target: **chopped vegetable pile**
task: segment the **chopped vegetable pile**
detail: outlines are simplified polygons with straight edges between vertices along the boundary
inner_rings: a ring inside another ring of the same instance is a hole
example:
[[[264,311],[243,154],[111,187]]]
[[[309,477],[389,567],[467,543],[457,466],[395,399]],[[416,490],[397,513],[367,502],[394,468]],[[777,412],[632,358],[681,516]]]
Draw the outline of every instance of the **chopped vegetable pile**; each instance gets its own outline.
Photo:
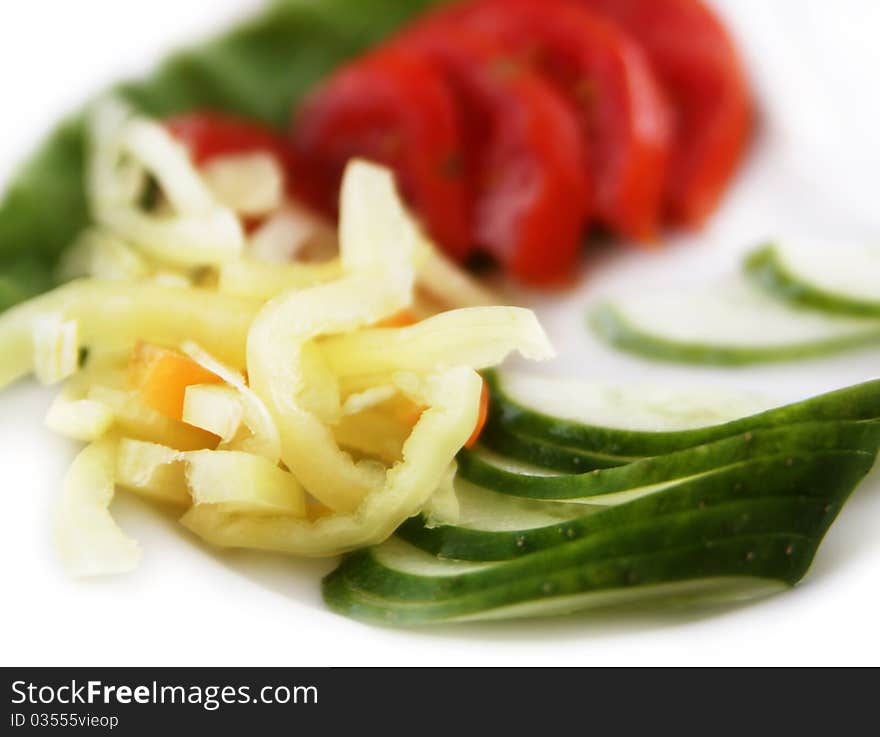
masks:
[[[73,576],[114,575],[137,567],[142,550],[114,521],[110,506],[119,489],[174,510],[188,532],[213,545],[307,556],[346,556],[322,584],[327,605],[351,617],[402,625],[542,615],[641,601],[725,601],[767,594],[800,581],[838,510],[873,464],[880,444],[880,381],[870,382],[782,407],[751,398],[608,387],[494,370],[511,354],[542,361],[554,352],[534,313],[508,305],[461,266],[486,254],[520,282],[547,285],[571,278],[588,228],[597,225],[631,241],[652,245],[666,226],[698,226],[715,208],[750,138],[752,107],[743,71],[726,29],[700,0],[370,0],[280,1],[227,35],[173,57],[142,82],[121,85],[63,124],[11,184],[0,211],[0,388],[28,376],[60,389],[45,418],[49,429],[83,444],[63,482],[54,522],[56,546]],[[807,356],[879,341],[876,254],[865,250],[846,268],[825,253],[766,246],[748,257],[743,280],[703,293],[605,303],[591,316],[598,333],[624,349],[660,358],[730,364]]]
[[[347,161],[358,156],[392,168],[405,198],[433,240],[456,262],[489,256],[521,282],[543,285],[574,281],[586,232],[595,226],[646,246],[659,242],[663,225],[696,227],[715,209],[750,139],[752,105],[742,66],[728,32],[702,0],[468,0],[453,4],[440,0],[373,0],[368,10],[360,0],[274,0],[266,11],[219,38],[173,55],[148,78],[117,86],[114,93],[168,125],[205,168],[220,199],[235,199],[250,228],[286,187],[302,201],[333,219],[338,213],[339,186]],[[0,201],[0,308],[46,290],[64,274],[55,268],[62,252],[91,219],[82,175],[87,154],[83,115],[66,120],[22,169]],[[227,232],[226,249],[236,250],[236,234]],[[217,156],[240,158],[233,169]],[[217,234],[230,223],[210,222]],[[40,217],[48,205],[54,217]]]
[[[70,471],[57,521],[59,545],[72,572],[91,574],[129,569],[138,561],[137,546],[118,529],[107,511],[116,485],[183,509],[182,523],[216,545],[267,549],[307,555],[328,555],[383,541],[402,521],[426,507],[452,474],[457,450],[477,436],[486,416],[483,382],[476,370],[494,366],[513,350],[538,360],[552,351],[532,312],[520,308],[487,306],[492,297],[438,254],[400,203],[390,172],[361,160],[350,163],[343,182],[338,255],[320,261],[288,260],[314,235],[326,241],[336,230],[314,217],[299,217],[285,195],[284,177],[275,158],[256,160],[226,139],[207,144],[178,122],[169,127],[138,115],[115,98],[98,103],[90,119],[89,199],[96,224],[79,239],[64,262],[74,281],[0,315],[0,377],[5,384],[33,371],[44,384],[68,380],[49,413],[48,424],[58,432],[89,443]],[[266,193],[255,224],[254,192]],[[297,228],[277,228],[278,219]]]

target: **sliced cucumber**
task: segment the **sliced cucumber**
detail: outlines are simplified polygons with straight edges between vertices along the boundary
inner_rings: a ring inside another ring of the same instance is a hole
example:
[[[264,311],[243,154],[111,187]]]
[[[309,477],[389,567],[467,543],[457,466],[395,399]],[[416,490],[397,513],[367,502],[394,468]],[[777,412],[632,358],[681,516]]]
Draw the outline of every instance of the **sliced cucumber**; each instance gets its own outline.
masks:
[[[824,451],[787,462],[767,459],[749,462],[723,479],[717,474],[694,483],[700,489],[684,495],[679,486],[569,523],[590,527],[577,537],[516,558],[472,568],[460,561],[450,561],[444,573],[443,563],[419,550],[405,548],[397,541],[353,554],[324,581],[324,596],[329,606],[347,615],[380,622],[412,625],[435,622],[571,611],[596,601],[584,595],[603,593],[605,603],[629,600],[644,587],[648,594],[663,586],[689,582],[700,589],[705,581],[732,578],[792,585],[805,574],[819,542],[847,496],[872,465],[873,455],[858,451]]]
[[[398,535],[412,544],[441,557],[468,560],[501,560],[517,557],[605,531],[647,520],[651,524],[668,514],[691,513],[726,505],[757,506],[759,500],[795,495],[802,499],[826,495],[835,483],[851,489],[870,467],[873,453],[853,450],[836,450],[797,454],[783,454],[755,459],[675,482],[615,494],[618,504],[599,511],[590,510],[579,516],[538,526],[534,523],[540,520],[526,504],[520,529],[515,529],[516,521],[505,495],[497,493],[499,509],[508,521],[503,529],[494,526],[491,502],[476,519],[463,518],[457,525],[443,525],[430,528],[417,518],[409,519],[398,531]],[[832,481],[826,476],[833,467],[842,476]],[[755,509],[746,514],[764,514],[766,510]],[[481,520],[491,520],[488,526]]]
[[[544,562],[546,573],[524,573],[516,580],[458,596],[453,595],[409,600],[406,595],[416,577],[404,576],[374,558],[375,552],[365,551],[350,559],[322,582],[325,603],[340,614],[378,624],[412,626],[438,623],[569,614],[589,608],[625,605],[658,595],[658,591],[673,595],[691,591],[700,602],[699,594],[708,589],[713,600],[732,588],[740,600],[751,594],[764,594],[771,588],[777,590],[799,580],[814,554],[818,542],[798,535],[750,536],[720,541],[711,549],[699,545],[562,567],[558,567],[550,554]],[[374,593],[361,584],[383,579],[395,584],[402,595],[389,596]],[[467,574],[438,577],[440,586],[454,591]],[[502,564],[497,567],[534,560],[527,558]],[[742,564],[751,555],[750,566]],[[634,574],[644,577],[639,584]]]
[[[596,469],[612,468],[637,460],[641,456],[620,456],[571,447],[566,447],[547,441],[510,432],[500,423],[489,421],[480,437],[480,443],[486,448],[509,458],[518,460],[537,467],[564,473],[572,473],[577,474]]]
[[[880,320],[838,316],[793,307],[744,282],[732,281],[710,289],[701,289],[690,292],[654,293],[620,302],[606,301],[591,312],[589,320],[595,333],[610,344],[628,352],[659,360],[714,365],[741,365],[816,357],[861,347],[880,344]]]
[[[769,244],[751,253],[745,261],[745,271],[752,281],[770,294],[794,304],[830,313],[868,317],[880,317],[880,249],[867,247],[856,248],[820,247],[800,243],[796,248],[779,244]]]
[[[599,496],[651,486],[693,476],[761,456],[837,448],[875,452],[880,446],[880,421],[817,422],[758,429],[664,455],[646,458],[612,468],[598,469],[582,474],[549,475],[473,451],[462,451],[458,457],[458,476],[476,485],[512,496],[582,503],[601,503]]]
[[[545,501],[512,496],[485,488],[457,478],[455,482],[455,491],[459,506],[459,515],[453,523],[435,520],[426,514],[412,518],[404,524],[417,531],[422,528],[440,529],[450,525],[472,530],[520,533],[522,529],[536,529],[550,526],[601,511],[605,505],[572,504],[567,502]]]
[[[571,413],[553,416],[545,411],[542,399],[552,393],[553,379],[491,373],[486,374],[492,394],[488,429],[498,436],[505,434],[527,441],[534,439],[566,449],[617,457],[641,457],[657,455],[700,445],[748,431],[805,422],[836,420],[859,420],[880,418],[880,380],[874,380],[733,420],[686,429],[646,430],[630,425],[605,426],[592,421],[589,414]],[[510,457],[517,457],[515,443],[508,448],[495,441],[491,449]],[[573,407],[579,390],[573,381],[566,391]],[[585,392],[595,391],[592,385],[580,384]],[[536,464],[534,456],[521,459]],[[555,403],[550,410],[559,411]],[[627,416],[623,409],[620,416]]]
[[[650,384],[625,386],[586,382],[581,380],[539,376],[517,371],[509,371],[502,374],[486,372],[493,381],[492,388],[510,400],[535,409],[548,415],[581,423],[634,431],[675,431],[697,429],[730,421],[779,406],[773,399],[750,393],[725,390],[715,386],[698,386],[674,387]]]

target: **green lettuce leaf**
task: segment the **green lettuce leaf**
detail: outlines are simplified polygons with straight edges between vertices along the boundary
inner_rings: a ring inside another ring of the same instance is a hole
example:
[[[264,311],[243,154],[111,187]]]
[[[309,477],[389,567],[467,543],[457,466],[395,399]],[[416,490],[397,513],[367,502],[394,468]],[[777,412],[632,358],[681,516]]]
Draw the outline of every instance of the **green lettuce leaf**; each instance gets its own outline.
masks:
[[[257,118],[277,126],[285,125],[292,107],[308,89],[340,63],[376,43],[414,15],[441,0],[279,0],[258,15],[221,36],[172,55],[148,78],[119,85],[117,90],[148,114],[163,116],[199,107],[208,107]],[[53,285],[60,255],[89,221],[83,182],[85,153],[82,114],[75,114],[60,124],[16,173],[0,201],[0,311]]]

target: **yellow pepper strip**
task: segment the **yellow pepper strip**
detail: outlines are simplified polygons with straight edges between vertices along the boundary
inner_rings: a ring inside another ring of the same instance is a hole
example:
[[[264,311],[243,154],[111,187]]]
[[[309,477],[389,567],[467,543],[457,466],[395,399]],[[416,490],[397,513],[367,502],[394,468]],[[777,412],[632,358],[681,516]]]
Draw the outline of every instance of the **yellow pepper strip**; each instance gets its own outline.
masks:
[[[153,501],[187,507],[192,503],[185,477],[184,453],[164,445],[127,438],[123,438],[119,444],[116,465],[116,481],[119,486]]]
[[[232,386],[211,384],[197,384],[186,387],[181,419],[184,423],[217,435],[222,446],[233,441],[241,431],[243,412],[241,399],[237,391]]]
[[[200,429],[172,419],[160,413],[142,402],[136,392],[94,383],[87,391],[86,399],[106,407],[113,415],[112,428],[120,435],[146,441],[159,442],[180,450],[190,450],[216,447],[218,440],[217,436]]]
[[[312,341],[324,335],[354,331],[377,322],[408,307],[413,295],[415,257],[420,235],[397,195],[390,171],[361,161],[350,164],[343,179],[340,224],[341,262],[346,275],[334,281],[299,291],[286,292],[266,305],[252,323],[247,346],[247,364],[251,387],[268,407],[281,437],[281,459],[314,497],[335,511],[353,512],[370,492],[383,486],[383,470],[375,464],[357,463],[336,444],[328,423],[341,415],[338,385]]]
[[[269,303],[254,321],[248,340],[248,367],[251,386],[263,400],[274,418],[281,440],[281,458],[313,496],[336,511],[353,511],[367,494],[381,485],[381,475],[371,466],[356,463],[335,444],[330,427],[311,409],[318,401],[307,396],[315,387],[307,381],[301,368],[303,349],[310,340],[323,334],[348,331],[376,321],[403,308],[401,295],[381,288],[381,275],[362,273],[306,290],[289,294]]]
[[[423,239],[422,247],[417,265],[418,286],[451,308],[486,306],[500,303],[499,297],[486,288],[462,268],[454,264],[427,239]]]
[[[342,266],[338,258],[324,262],[308,263],[304,262],[283,264],[247,259],[239,259],[220,266],[218,288],[221,293],[264,301],[268,300],[289,289],[302,289],[335,279],[342,275]]]
[[[50,406],[45,419],[45,424],[50,430],[66,437],[84,442],[90,442],[97,439],[109,431],[114,422],[114,414],[111,408],[100,402],[85,398],[89,384],[93,378],[89,372],[81,372],[67,381]]]
[[[138,247],[144,253],[164,263],[191,266],[222,263],[238,257],[244,248],[244,235],[240,221],[234,212],[219,203],[193,165],[184,146],[175,140],[168,130],[158,122],[138,116],[121,101],[111,99],[98,102],[89,118],[88,131],[92,154],[87,171],[87,187],[93,216],[97,222]],[[138,205],[138,199],[149,174],[157,181],[174,214],[145,212]]]
[[[220,377],[238,393],[242,410],[242,420],[248,432],[235,441],[235,447],[230,449],[246,451],[266,458],[276,465],[280,458],[281,446],[279,434],[273,418],[265,404],[246,383],[242,374],[221,363],[193,341],[184,341],[181,348],[189,357],[208,370]]]
[[[483,379],[472,369],[459,367],[429,375],[422,380],[419,395],[411,398],[427,407],[404,444],[401,461],[388,470],[382,483],[368,493],[355,511],[324,516],[312,521],[285,515],[257,516],[230,512],[218,504],[196,504],[182,517],[181,522],[206,541],[219,546],[261,549],[308,556],[330,556],[368,545],[376,544],[387,538],[406,519],[421,510],[442,483],[455,456],[473,430]]]
[[[66,320],[59,314],[43,315],[35,321],[32,339],[34,350],[34,372],[37,380],[46,385],[55,384],[73,375],[79,367],[80,346],[78,336],[78,326],[76,320]]]
[[[512,350],[517,350],[526,358],[540,360],[553,356],[552,348],[532,310],[513,307],[472,307],[444,312],[411,325],[398,328],[376,328],[332,336],[324,339],[319,343],[330,370],[339,377],[364,374],[376,374],[398,370],[415,371],[434,370],[445,366],[464,365],[478,369],[496,365]]]
[[[412,428],[414,423],[406,423],[383,408],[370,408],[355,414],[344,416],[333,427],[333,436],[339,445],[349,450],[379,459],[390,465],[400,460],[404,443]]]
[[[63,564],[72,576],[90,576],[125,572],[137,567],[142,553],[137,543],[125,535],[110,515],[109,506],[113,498],[117,443],[115,438],[108,436],[90,444],[79,453],[65,477],[61,499],[55,515],[55,539]]]
[[[307,506],[305,492],[292,474],[263,457],[240,451],[224,451],[202,450],[181,452],[167,446],[125,438],[120,442],[116,471],[119,485],[151,500],[180,505],[219,505],[228,511],[262,514],[282,514],[304,518]]]
[[[305,492],[294,476],[263,457],[239,451],[217,451],[205,450],[185,453],[187,483],[194,505],[219,506],[231,512],[240,512],[258,514],[284,514],[296,517],[305,517],[307,508]]]
[[[186,339],[193,339],[218,358],[236,366],[245,366],[245,351],[248,329],[259,307],[258,302],[226,296],[204,290],[175,288],[147,283],[138,284],[81,279],[67,284],[0,314],[0,388],[33,371],[33,328],[42,316],[58,312],[78,323],[80,343],[87,347],[94,344],[104,351],[131,345],[138,339],[169,345],[177,344]]]

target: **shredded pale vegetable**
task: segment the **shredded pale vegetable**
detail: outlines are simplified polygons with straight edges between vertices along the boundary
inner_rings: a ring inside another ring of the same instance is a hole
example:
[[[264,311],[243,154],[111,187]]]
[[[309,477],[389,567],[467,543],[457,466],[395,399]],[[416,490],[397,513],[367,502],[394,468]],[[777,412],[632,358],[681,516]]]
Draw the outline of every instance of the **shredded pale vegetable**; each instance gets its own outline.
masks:
[[[61,498],[55,516],[55,539],[63,565],[73,576],[91,576],[126,572],[136,567],[141,557],[140,547],[117,526],[109,512],[109,507],[114,495],[116,440],[108,436],[85,447],[75,459],[64,480]]]
[[[52,402],[45,418],[46,426],[53,431],[66,437],[84,442],[90,442],[99,438],[108,432],[112,426],[115,418],[112,409],[102,402],[86,398],[86,394],[91,377],[86,374],[79,374],[68,381]]]
[[[167,345],[175,345],[187,339],[194,340],[220,359],[236,366],[244,366],[248,330],[259,305],[253,301],[230,297],[206,290],[173,288],[144,282],[128,283],[83,279],[77,280],[8,310],[0,315],[0,387],[30,373],[34,367],[33,330],[43,316],[59,313],[78,323],[80,344],[100,352],[133,346],[138,339]]]
[[[242,375],[219,362],[193,341],[185,341],[182,345],[183,351],[198,363],[227,382],[239,395],[242,411],[242,421],[248,430],[248,434],[240,438],[224,439],[228,447],[249,452],[263,456],[277,464],[281,454],[281,442],[275,422],[265,403],[246,383]]]
[[[449,465],[473,428],[483,380],[473,370],[461,367],[425,377],[422,382],[420,399],[427,407],[404,444],[402,461],[394,465],[354,510],[322,517],[313,521],[301,520],[286,516],[259,517],[230,513],[215,505],[194,505],[182,518],[183,523],[202,538],[218,546],[255,548],[309,556],[333,555],[384,540],[405,520],[416,513],[425,505],[442,482]]]
[[[532,311],[526,309],[511,307],[474,307],[445,312],[408,326],[399,328],[377,328],[332,336],[320,342],[320,347],[330,370],[338,376],[379,373],[397,370],[424,371],[446,366],[466,365],[479,369],[495,365],[516,349],[526,358],[540,360],[553,356],[553,350]]]
[[[235,438],[241,428],[243,412],[241,400],[237,391],[229,386],[210,384],[197,384],[186,387],[181,420],[185,423],[207,431],[219,437],[222,445],[227,444]]]
[[[33,329],[34,372],[37,379],[44,384],[55,384],[74,374],[78,368],[80,348],[78,337],[78,325],[76,320],[66,320],[59,312],[39,316],[34,320]]]
[[[46,425],[65,436],[91,443],[77,458],[65,482],[56,529],[59,546],[71,570],[82,575],[128,570],[138,563],[139,549],[115,525],[108,510],[115,486],[183,511],[182,523],[209,543],[313,556],[331,555],[383,541],[407,518],[423,510],[431,520],[454,522],[459,514],[454,488],[455,455],[476,430],[483,382],[476,370],[497,364],[513,351],[537,360],[553,353],[542,330],[528,309],[489,306],[495,297],[433,249],[403,205],[389,170],[361,161],[350,162],[342,181],[339,232],[285,197],[281,165],[267,154],[223,157],[200,170],[163,126],[112,100],[97,105],[89,124],[88,196],[95,222],[72,246],[61,273],[76,280],[0,315],[0,387],[33,372],[46,383],[69,378],[47,414]],[[245,238],[244,216],[266,219]],[[145,361],[145,346],[165,363]]]
[[[188,506],[191,500],[185,476],[184,455],[181,451],[159,444],[126,438],[120,441],[117,455],[116,472],[116,481],[122,487],[152,500],[175,505]]]
[[[212,193],[219,202],[243,216],[254,217],[265,215],[275,210],[282,204],[284,195],[284,174],[279,163],[274,156],[259,152],[246,154],[222,156],[214,159],[205,166],[203,174]]]
[[[97,222],[142,249],[144,253],[165,263],[189,266],[223,263],[241,254],[244,246],[243,228],[235,212],[221,204],[192,166],[185,148],[159,123],[135,115],[122,103],[116,100],[104,100],[96,106],[90,120],[90,141],[93,153],[88,170],[88,186],[93,213]],[[172,212],[148,212],[138,207],[138,201],[152,180],[157,181]]]

